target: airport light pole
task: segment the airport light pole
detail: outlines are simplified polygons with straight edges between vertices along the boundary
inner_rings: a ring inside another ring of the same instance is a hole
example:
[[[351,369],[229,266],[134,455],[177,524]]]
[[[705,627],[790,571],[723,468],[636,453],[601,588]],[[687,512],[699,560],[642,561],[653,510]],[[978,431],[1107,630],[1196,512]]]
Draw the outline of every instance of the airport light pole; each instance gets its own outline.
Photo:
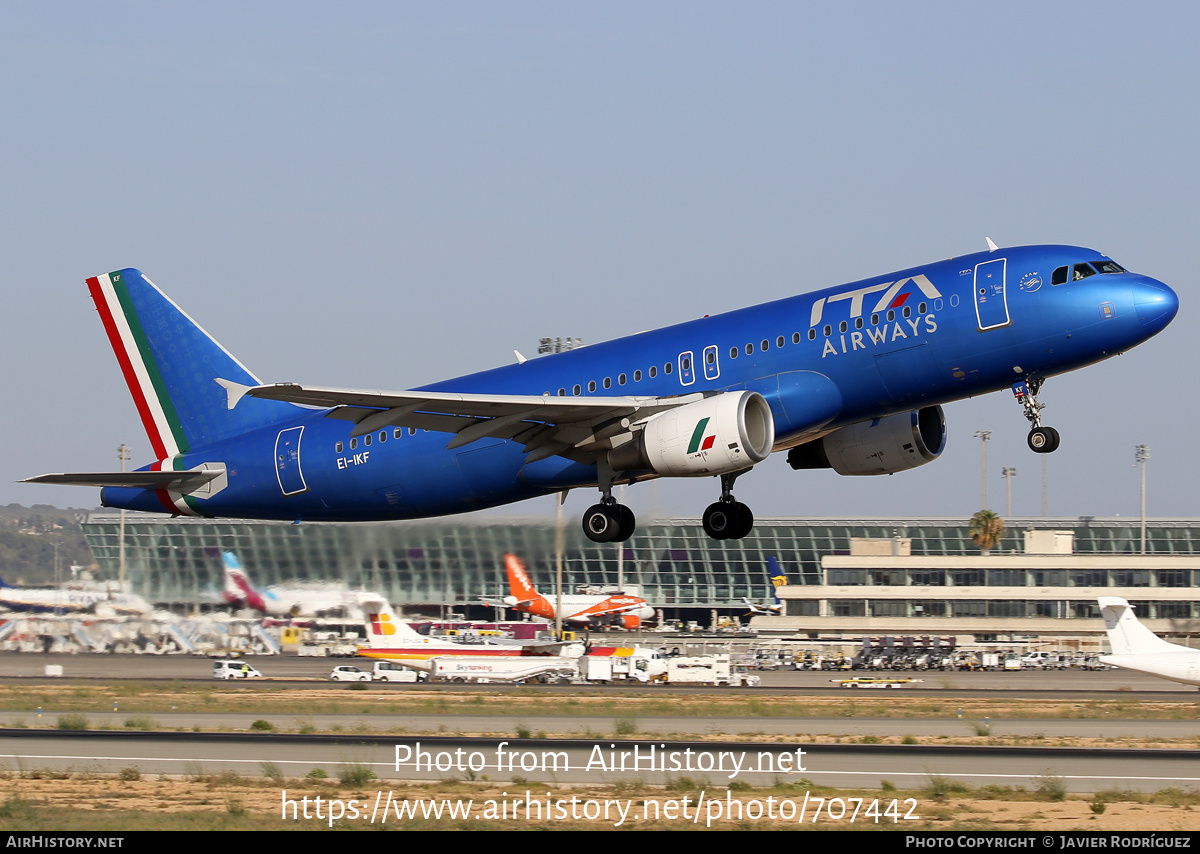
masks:
[[[125,511],[122,507],[119,516],[119,540],[118,547],[119,557],[118,580],[119,588],[122,593],[126,592],[125,539]],[[123,442],[117,450],[122,473],[126,472],[126,464],[131,457],[129,448]]]
[[[981,430],[974,433],[975,437],[981,439],[982,449],[981,490],[981,509],[987,509],[986,486],[986,446],[992,435],[992,431],[988,430]]]
[[[1044,517],[1048,516],[1047,507],[1047,460],[1048,454],[1042,454],[1042,515]]]
[[[1140,465],[1141,469],[1141,527],[1140,538],[1141,554],[1145,555],[1147,542],[1146,523],[1146,462],[1150,457],[1150,446],[1142,444],[1135,445],[1135,466]]]
[[[1017,473],[1017,468],[1006,466],[1002,468],[1002,476],[1006,481],[1006,517],[1011,517],[1012,513],[1011,500],[1011,485],[1012,479]]]

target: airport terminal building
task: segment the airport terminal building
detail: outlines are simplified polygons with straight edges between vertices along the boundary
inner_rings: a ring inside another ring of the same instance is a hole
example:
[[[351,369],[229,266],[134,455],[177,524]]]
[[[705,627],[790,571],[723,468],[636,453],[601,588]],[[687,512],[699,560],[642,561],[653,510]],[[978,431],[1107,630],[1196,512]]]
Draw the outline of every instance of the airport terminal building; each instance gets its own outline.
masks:
[[[1140,521],[1126,518],[1008,518],[1003,540],[986,556],[971,542],[966,518],[931,517],[911,519],[759,519],[751,535],[741,540],[711,541],[695,518],[644,522],[625,544],[594,544],[569,520],[564,527],[564,593],[580,587],[634,587],[666,617],[709,621],[715,614],[746,616],[745,598],[759,603],[768,598],[767,557],[776,556],[788,578],[781,617],[754,617],[754,627],[816,638],[846,638],[867,635],[975,635],[981,641],[1041,636],[1091,634],[1100,630],[1097,595],[1127,598],[1150,628],[1172,636],[1200,633],[1200,519],[1148,519],[1143,555]],[[510,552],[523,558],[537,588],[548,595],[554,590],[556,529],[553,520],[486,517],[379,523],[288,523],[174,518],[128,513],[125,525],[125,564],[130,589],[153,602],[184,608],[214,603],[223,585],[220,551],[234,551],[257,586],[306,581],[336,581],[384,593],[398,608],[433,615],[443,608],[484,618],[480,598],[507,595],[503,558]],[[90,516],[83,529],[105,578],[118,577],[119,514],[103,513]]]

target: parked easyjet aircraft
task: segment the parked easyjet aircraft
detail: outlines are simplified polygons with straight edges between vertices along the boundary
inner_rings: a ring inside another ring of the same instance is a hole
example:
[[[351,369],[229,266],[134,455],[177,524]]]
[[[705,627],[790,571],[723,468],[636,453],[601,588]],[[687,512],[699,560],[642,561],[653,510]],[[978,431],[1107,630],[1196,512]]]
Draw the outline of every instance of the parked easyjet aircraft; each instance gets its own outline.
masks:
[[[562,596],[563,622],[570,625],[614,625],[633,630],[638,629],[644,621],[654,619],[655,611],[643,598],[620,592],[568,594]],[[510,595],[499,601],[485,600],[486,605],[509,608],[549,620],[555,619],[557,596],[541,594],[536,590],[521,561],[515,555],[506,554],[505,563]]]
[[[363,520],[424,517],[468,511],[589,485],[598,487],[602,498],[584,514],[583,529],[594,542],[626,540],[636,528],[632,512],[613,498],[612,486],[659,477],[720,477],[719,497],[703,514],[704,529],[716,539],[745,537],[753,525],[752,513],[731,494],[734,480],[779,450],[794,469],[830,467],[842,475],[883,475],[923,465],[940,456],[947,438],[941,403],[1011,387],[1031,427],[1027,444],[1037,453],[1055,450],[1059,433],[1042,423],[1037,393],[1047,378],[1103,360],[1149,339],[1174,319],[1178,298],[1166,284],[1126,270],[1095,250],[1065,246],[995,248],[991,250],[473,374],[411,391],[384,392],[318,388],[289,383],[264,385],[139,272],[128,268],[87,282],[150,438],[157,459],[135,473],[46,474],[31,481],[104,486],[100,500],[107,507],[203,516],[306,520]]]

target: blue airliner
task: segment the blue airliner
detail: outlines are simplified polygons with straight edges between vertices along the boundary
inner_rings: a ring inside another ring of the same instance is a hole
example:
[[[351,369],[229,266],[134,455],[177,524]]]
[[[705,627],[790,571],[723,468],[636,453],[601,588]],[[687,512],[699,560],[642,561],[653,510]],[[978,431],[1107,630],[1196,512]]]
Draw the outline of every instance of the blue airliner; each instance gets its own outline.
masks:
[[[387,392],[262,383],[135,268],[88,279],[90,290],[154,448],[156,460],[134,473],[50,474],[30,481],[101,486],[106,507],[212,517],[339,521],[417,518],[464,512],[582,487],[598,487],[601,499],[583,515],[583,529],[593,542],[626,541],[636,529],[633,512],[613,499],[612,486],[659,477],[720,477],[719,498],[703,512],[704,529],[713,539],[744,538],[754,525],[751,510],[732,496],[734,480],[779,450],[794,469],[831,468],[843,475],[879,475],[910,469],[938,458],[946,444],[943,403],[1011,387],[1029,424],[1028,447],[1043,454],[1059,446],[1059,432],[1042,424],[1038,393],[1046,379],[1117,355],[1163,330],[1177,314],[1178,296],[1162,282],[1128,271],[1094,249],[1052,245],[999,249],[989,240],[990,250],[510,365],[412,390]]]

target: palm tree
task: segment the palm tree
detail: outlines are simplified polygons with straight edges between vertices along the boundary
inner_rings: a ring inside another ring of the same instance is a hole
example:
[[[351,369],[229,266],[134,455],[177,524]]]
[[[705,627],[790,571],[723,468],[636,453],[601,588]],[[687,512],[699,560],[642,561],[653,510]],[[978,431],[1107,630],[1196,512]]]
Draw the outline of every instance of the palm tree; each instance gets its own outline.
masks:
[[[970,522],[969,532],[974,542],[980,549],[982,555],[986,555],[998,544],[1004,533],[1005,529],[1004,521],[993,511],[984,509],[975,513]]]

